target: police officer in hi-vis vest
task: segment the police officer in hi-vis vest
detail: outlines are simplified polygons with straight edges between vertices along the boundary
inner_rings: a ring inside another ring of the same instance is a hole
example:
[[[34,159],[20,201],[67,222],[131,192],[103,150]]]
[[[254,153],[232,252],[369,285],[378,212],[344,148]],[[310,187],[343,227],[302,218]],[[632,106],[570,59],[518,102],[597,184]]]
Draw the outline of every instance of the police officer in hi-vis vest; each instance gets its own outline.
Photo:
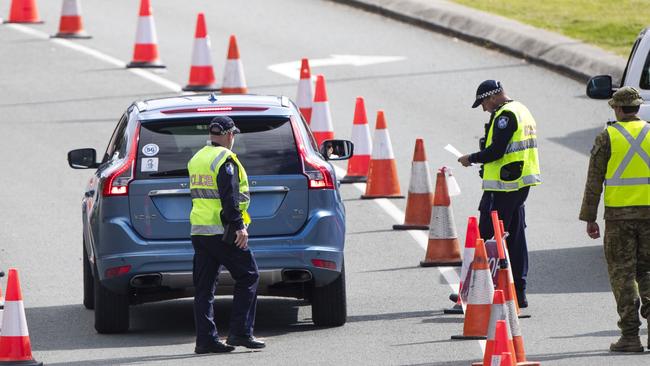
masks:
[[[480,151],[460,157],[458,161],[466,167],[474,163],[483,164],[481,171],[483,194],[479,207],[480,214],[479,227],[481,237],[486,240],[494,236],[491,211],[496,210],[504,224],[504,228],[508,235],[506,241],[512,268],[517,299],[520,307],[528,307],[525,293],[528,268],[528,254],[525,233],[525,213],[524,204],[529,192],[530,187],[541,184],[540,170],[538,157],[535,120],[530,112],[522,103],[512,100],[506,95],[501,83],[495,80],[486,80],[479,85],[476,94],[476,98],[472,108],[482,106],[483,110],[491,114],[489,121],[485,126],[485,137],[480,140]]]
[[[605,226],[604,247],[611,287],[617,304],[617,309],[620,319],[618,323],[622,335],[618,341],[610,345],[610,352],[644,352],[639,336],[640,321],[639,310],[646,320],[650,314],[650,124],[638,118],[637,114],[643,101],[638,91],[631,87],[623,87],[613,94],[608,103],[614,110],[617,121],[610,123],[596,138],[591,153],[586,184],[579,219],[587,222],[586,230],[589,237],[596,239],[600,237],[600,228],[596,222],[598,205],[604,184],[604,212]]]
[[[209,126],[210,142],[193,156],[188,165],[192,203],[192,210],[190,216],[192,245],[195,251],[193,266],[193,280],[196,292],[194,302],[195,323],[197,335],[195,352],[200,354],[230,352],[237,346],[243,346],[249,348],[264,348],[265,343],[255,338],[253,334],[257,297],[256,293],[259,277],[257,265],[252,253],[248,247],[248,238],[247,227],[251,221],[248,211],[250,196],[247,175],[236,155],[231,151],[236,134],[240,132],[232,119],[226,116],[218,116],[213,119]],[[230,328],[230,332],[225,344],[219,339],[213,316],[213,304],[219,270],[221,264],[229,271],[235,282]]]

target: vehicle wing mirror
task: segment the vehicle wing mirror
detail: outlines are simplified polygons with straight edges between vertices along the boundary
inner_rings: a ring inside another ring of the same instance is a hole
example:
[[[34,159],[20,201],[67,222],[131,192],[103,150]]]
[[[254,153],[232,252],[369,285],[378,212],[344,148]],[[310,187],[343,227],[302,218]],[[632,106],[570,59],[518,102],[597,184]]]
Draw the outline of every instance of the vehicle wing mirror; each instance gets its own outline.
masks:
[[[612,78],[610,75],[600,75],[592,77],[587,84],[586,93],[589,98],[596,99],[610,99],[613,93]]]
[[[68,152],[68,162],[71,168],[78,169],[85,169],[96,168],[100,165],[96,161],[96,153],[95,149],[89,148],[82,149],[78,149],[74,150]]]
[[[346,160],[352,157],[353,155],[354,146],[352,142],[347,140],[325,140],[321,145],[319,150],[322,156],[327,160]]]

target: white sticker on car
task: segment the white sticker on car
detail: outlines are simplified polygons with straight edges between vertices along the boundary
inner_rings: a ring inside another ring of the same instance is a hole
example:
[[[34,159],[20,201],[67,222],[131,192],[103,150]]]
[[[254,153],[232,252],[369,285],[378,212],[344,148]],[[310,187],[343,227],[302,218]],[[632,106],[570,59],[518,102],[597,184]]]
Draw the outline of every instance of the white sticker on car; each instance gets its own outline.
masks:
[[[142,148],[142,152],[145,156],[149,156],[149,157],[157,155],[159,153],[160,149],[158,145],[153,143],[151,143],[146,145]]]
[[[151,157],[152,158],[142,158],[140,166],[141,168],[141,172],[157,172],[158,170],[158,166],[159,160],[160,159]]]

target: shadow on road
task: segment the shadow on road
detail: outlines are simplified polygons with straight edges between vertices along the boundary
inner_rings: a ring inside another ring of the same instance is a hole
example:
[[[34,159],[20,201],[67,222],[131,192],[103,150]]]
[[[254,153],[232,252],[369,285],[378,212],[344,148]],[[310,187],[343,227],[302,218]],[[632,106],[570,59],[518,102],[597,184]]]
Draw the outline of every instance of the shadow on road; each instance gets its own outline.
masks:
[[[575,151],[584,155],[589,155],[595,139],[599,132],[601,132],[605,126],[604,122],[603,125],[598,127],[573,132],[565,136],[559,137],[551,137],[549,140]]]
[[[94,312],[86,309],[81,305],[70,305],[30,308],[26,309],[26,313],[32,345],[35,350],[69,350],[159,346],[183,344],[193,344],[195,335],[194,330],[193,305],[192,299],[177,300],[133,306],[130,311],[131,325],[128,333],[112,335],[97,334],[94,328]],[[255,331],[255,336],[266,337],[295,332],[309,331],[319,329],[309,321],[298,321],[299,308],[308,304],[300,300],[276,298],[259,298],[258,303]],[[220,336],[227,336],[232,303],[232,299],[227,297],[219,297],[215,303],[215,316]]]
[[[611,292],[602,245],[584,247],[534,251],[529,252],[529,261],[531,268],[529,275],[528,293],[536,294],[558,294],[565,293],[569,294],[582,293]]]

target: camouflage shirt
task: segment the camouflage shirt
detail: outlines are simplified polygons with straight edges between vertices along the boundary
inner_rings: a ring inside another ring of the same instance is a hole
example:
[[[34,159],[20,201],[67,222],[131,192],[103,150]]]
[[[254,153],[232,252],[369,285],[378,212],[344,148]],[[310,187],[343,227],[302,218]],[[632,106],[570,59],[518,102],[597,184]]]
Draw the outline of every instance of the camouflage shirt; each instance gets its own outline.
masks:
[[[591,153],[587,177],[579,219],[583,221],[592,222],[596,221],[598,208],[601,195],[603,191],[603,184],[605,180],[608,162],[611,155],[611,148],[609,136],[606,128],[596,138]],[[650,206],[635,206],[633,207],[605,207],[604,220],[650,219]]]

